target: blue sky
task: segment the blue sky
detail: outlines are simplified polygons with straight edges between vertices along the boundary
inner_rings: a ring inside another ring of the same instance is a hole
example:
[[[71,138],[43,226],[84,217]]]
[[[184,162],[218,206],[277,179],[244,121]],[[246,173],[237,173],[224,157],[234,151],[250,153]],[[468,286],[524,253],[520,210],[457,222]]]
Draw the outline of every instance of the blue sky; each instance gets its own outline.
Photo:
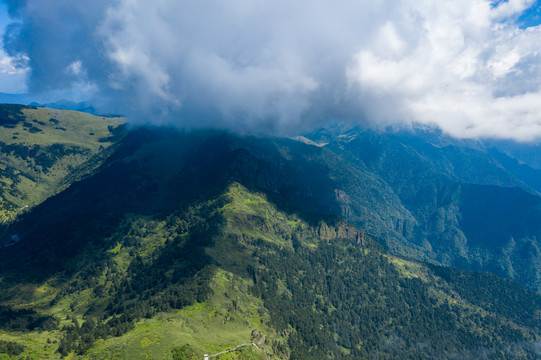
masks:
[[[523,28],[535,26],[541,24],[541,0],[537,0],[533,6],[524,12],[522,16],[520,16],[517,22]]]
[[[11,20],[8,14],[6,5],[2,2],[0,2],[0,33],[1,37],[0,38],[0,93],[22,93],[26,92],[26,85],[25,87],[26,76],[21,73],[15,73],[10,65],[5,62],[6,56],[3,50],[3,44],[2,39],[5,27],[8,25]]]
[[[522,28],[532,27],[541,24],[541,0],[535,0],[534,3],[519,16],[516,16],[516,22],[519,27]],[[502,3],[508,2],[508,0],[498,0],[492,2],[492,6],[495,7]]]
[[[9,17],[7,10],[7,8],[5,4],[0,2],[0,27],[3,28],[8,24],[10,20]]]

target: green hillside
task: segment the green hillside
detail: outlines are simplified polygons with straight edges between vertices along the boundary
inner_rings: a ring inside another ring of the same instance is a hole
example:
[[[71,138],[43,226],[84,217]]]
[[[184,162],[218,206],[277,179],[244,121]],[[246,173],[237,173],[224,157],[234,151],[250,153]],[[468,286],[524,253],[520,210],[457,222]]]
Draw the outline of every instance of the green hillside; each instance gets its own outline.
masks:
[[[392,256],[363,230],[332,214],[346,198],[336,190],[350,175],[360,176],[350,167],[340,171],[331,165],[342,160],[329,150],[289,140],[240,138],[218,132],[180,133],[169,130],[144,129],[130,133],[98,171],[35,207],[9,230],[22,238],[18,244],[0,250],[0,271],[3,290],[0,294],[0,350],[12,358],[143,359],[202,358],[203,353],[214,354],[248,344],[217,359],[285,359],[360,358],[403,359],[536,358],[541,334],[541,297],[518,284],[491,275],[439,267]]]
[[[58,192],[99,165],[103,160],[107,149],[118,140],[123,122],[122,118],[105,118],[78,112],[7,104],[1,104],[0,109],[0,188],[0,222],[8,222],[18,215]]]

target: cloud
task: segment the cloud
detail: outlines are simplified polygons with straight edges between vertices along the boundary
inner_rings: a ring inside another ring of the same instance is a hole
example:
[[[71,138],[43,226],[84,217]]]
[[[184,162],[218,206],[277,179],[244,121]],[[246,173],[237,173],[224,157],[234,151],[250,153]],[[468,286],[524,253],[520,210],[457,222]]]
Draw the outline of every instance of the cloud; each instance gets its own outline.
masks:
[[[6,55],[0,48],[0,93],[5,93],[20,94],[26,92],[26,84],[28,68],[20,65],[25,63],[29,59],[23,55],[14,56],[14,57]],[[1,47],[1,40],[0,45]]]
[[[0,93],[21,94],[26,92],[27,70],[26,68],[22,68],[16,64],[19,63],[18,59],[8,56],[1,51],[0,52]]]
[[[8,56],[0,52],[0,73],[5,73],[10,75],[23,74],[27,72],[29,68],[19,66],[19,63],[25,62],[29,59],[23,56],[20,59],[18,58]]]
[[[388,123],[408,121],[412,123],[435,124],[454,136],[465,137],[492,137],[530,140],[541,137],[541,114],[540,99],[541,64],[538,52],[541,28],[519,29],[514,23],[502,21],[511,16],[517,16],[531,5],[532,1],[510,1],[493,8],[489,2],[458,1],[445,4],[430,4],[426,1],[410,7],[417,15],[417,19],[411,21],[402,16],[379,27],[378,42],[388,45],[380,47],[371,46],[358,52],[349,71],[350,83],[357,85],[363,97],[376,98],[377,106],[371,108],[371,117],[384,116],[383,121]],[[408,25],[409,21],[421,25],[422,30],[404,35],[400,28]],[[383,103],[392,104],[393,111],[380,112]]]
[[[90,2],[59,0],[7,1],[10,11],[17,23],[10,26],[3,41],[10,56],[26,56],[29,69],[29,88],[36,92],[85,89],[109,111],[123,112],[133,121],[172,123],[185,127],[212,126],[247,132],[284,134],[307,130],[330,119],[370,122],[378,126],[424,124],[436,125],[455,137],[498,137],[528,140],[541,137],[541,64],[538,52],[541,47],[540,27],[521,29],[514,21],[533,4],[534,0],[512,0],[495,3],[484,0],[459,0],[444,2],[433,0],[344,0],[339,2],[327,0],[272,1],[262,0],[154,0],[97,0]]]

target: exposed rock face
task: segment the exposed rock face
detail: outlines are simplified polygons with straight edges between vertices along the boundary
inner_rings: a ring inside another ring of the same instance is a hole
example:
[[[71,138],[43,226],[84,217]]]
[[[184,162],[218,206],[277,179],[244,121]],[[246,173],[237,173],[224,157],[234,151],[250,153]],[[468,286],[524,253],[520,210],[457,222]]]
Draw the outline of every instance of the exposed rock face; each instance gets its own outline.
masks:
[[[330,226],[325,223],[321,223],[319,230],[320,239],[325,240],[331,240],[337,238],[343,238],[350,239],[361,245],[365,245],[366,235],[364,231],[350,225],[342,223],[336,226]]]
[[[264,344],[266,339],[264,335],[257,341],[256,345],[257,344],[259,346],[263,345]]]

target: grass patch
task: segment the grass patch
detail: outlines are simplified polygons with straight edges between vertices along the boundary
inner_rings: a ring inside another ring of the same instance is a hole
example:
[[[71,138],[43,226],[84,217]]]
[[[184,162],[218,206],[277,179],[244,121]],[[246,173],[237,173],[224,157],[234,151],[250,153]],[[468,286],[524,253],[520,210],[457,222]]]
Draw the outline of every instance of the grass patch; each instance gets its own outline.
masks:
[[[85,358],[100,359],[171,359],[171,349],[187,344],[191,346],[199,357],[203,359],[203,353],[212,354],[233,348],[237,345],[252,342],[253,338],[252,334],[254,330],[265,335],[268,343],[275,341],[281,341],[280,337],[267,325],[271,318],[265,310],[261,300],[249,294],[247,281],[229,272],[218,270],[213,278],[211,285],[214,294],[204,303],[198,303],[175,312],[161,313],[151,319],[145,319],[138,322],[135,328],[122,336],[99,341],[85,354]],[[226,356],[220,356],[219,359],[259,359],[268,353],[273,360],[272,349],[269,345],[261,345],[265,352],[255,349],[242,350]]]

